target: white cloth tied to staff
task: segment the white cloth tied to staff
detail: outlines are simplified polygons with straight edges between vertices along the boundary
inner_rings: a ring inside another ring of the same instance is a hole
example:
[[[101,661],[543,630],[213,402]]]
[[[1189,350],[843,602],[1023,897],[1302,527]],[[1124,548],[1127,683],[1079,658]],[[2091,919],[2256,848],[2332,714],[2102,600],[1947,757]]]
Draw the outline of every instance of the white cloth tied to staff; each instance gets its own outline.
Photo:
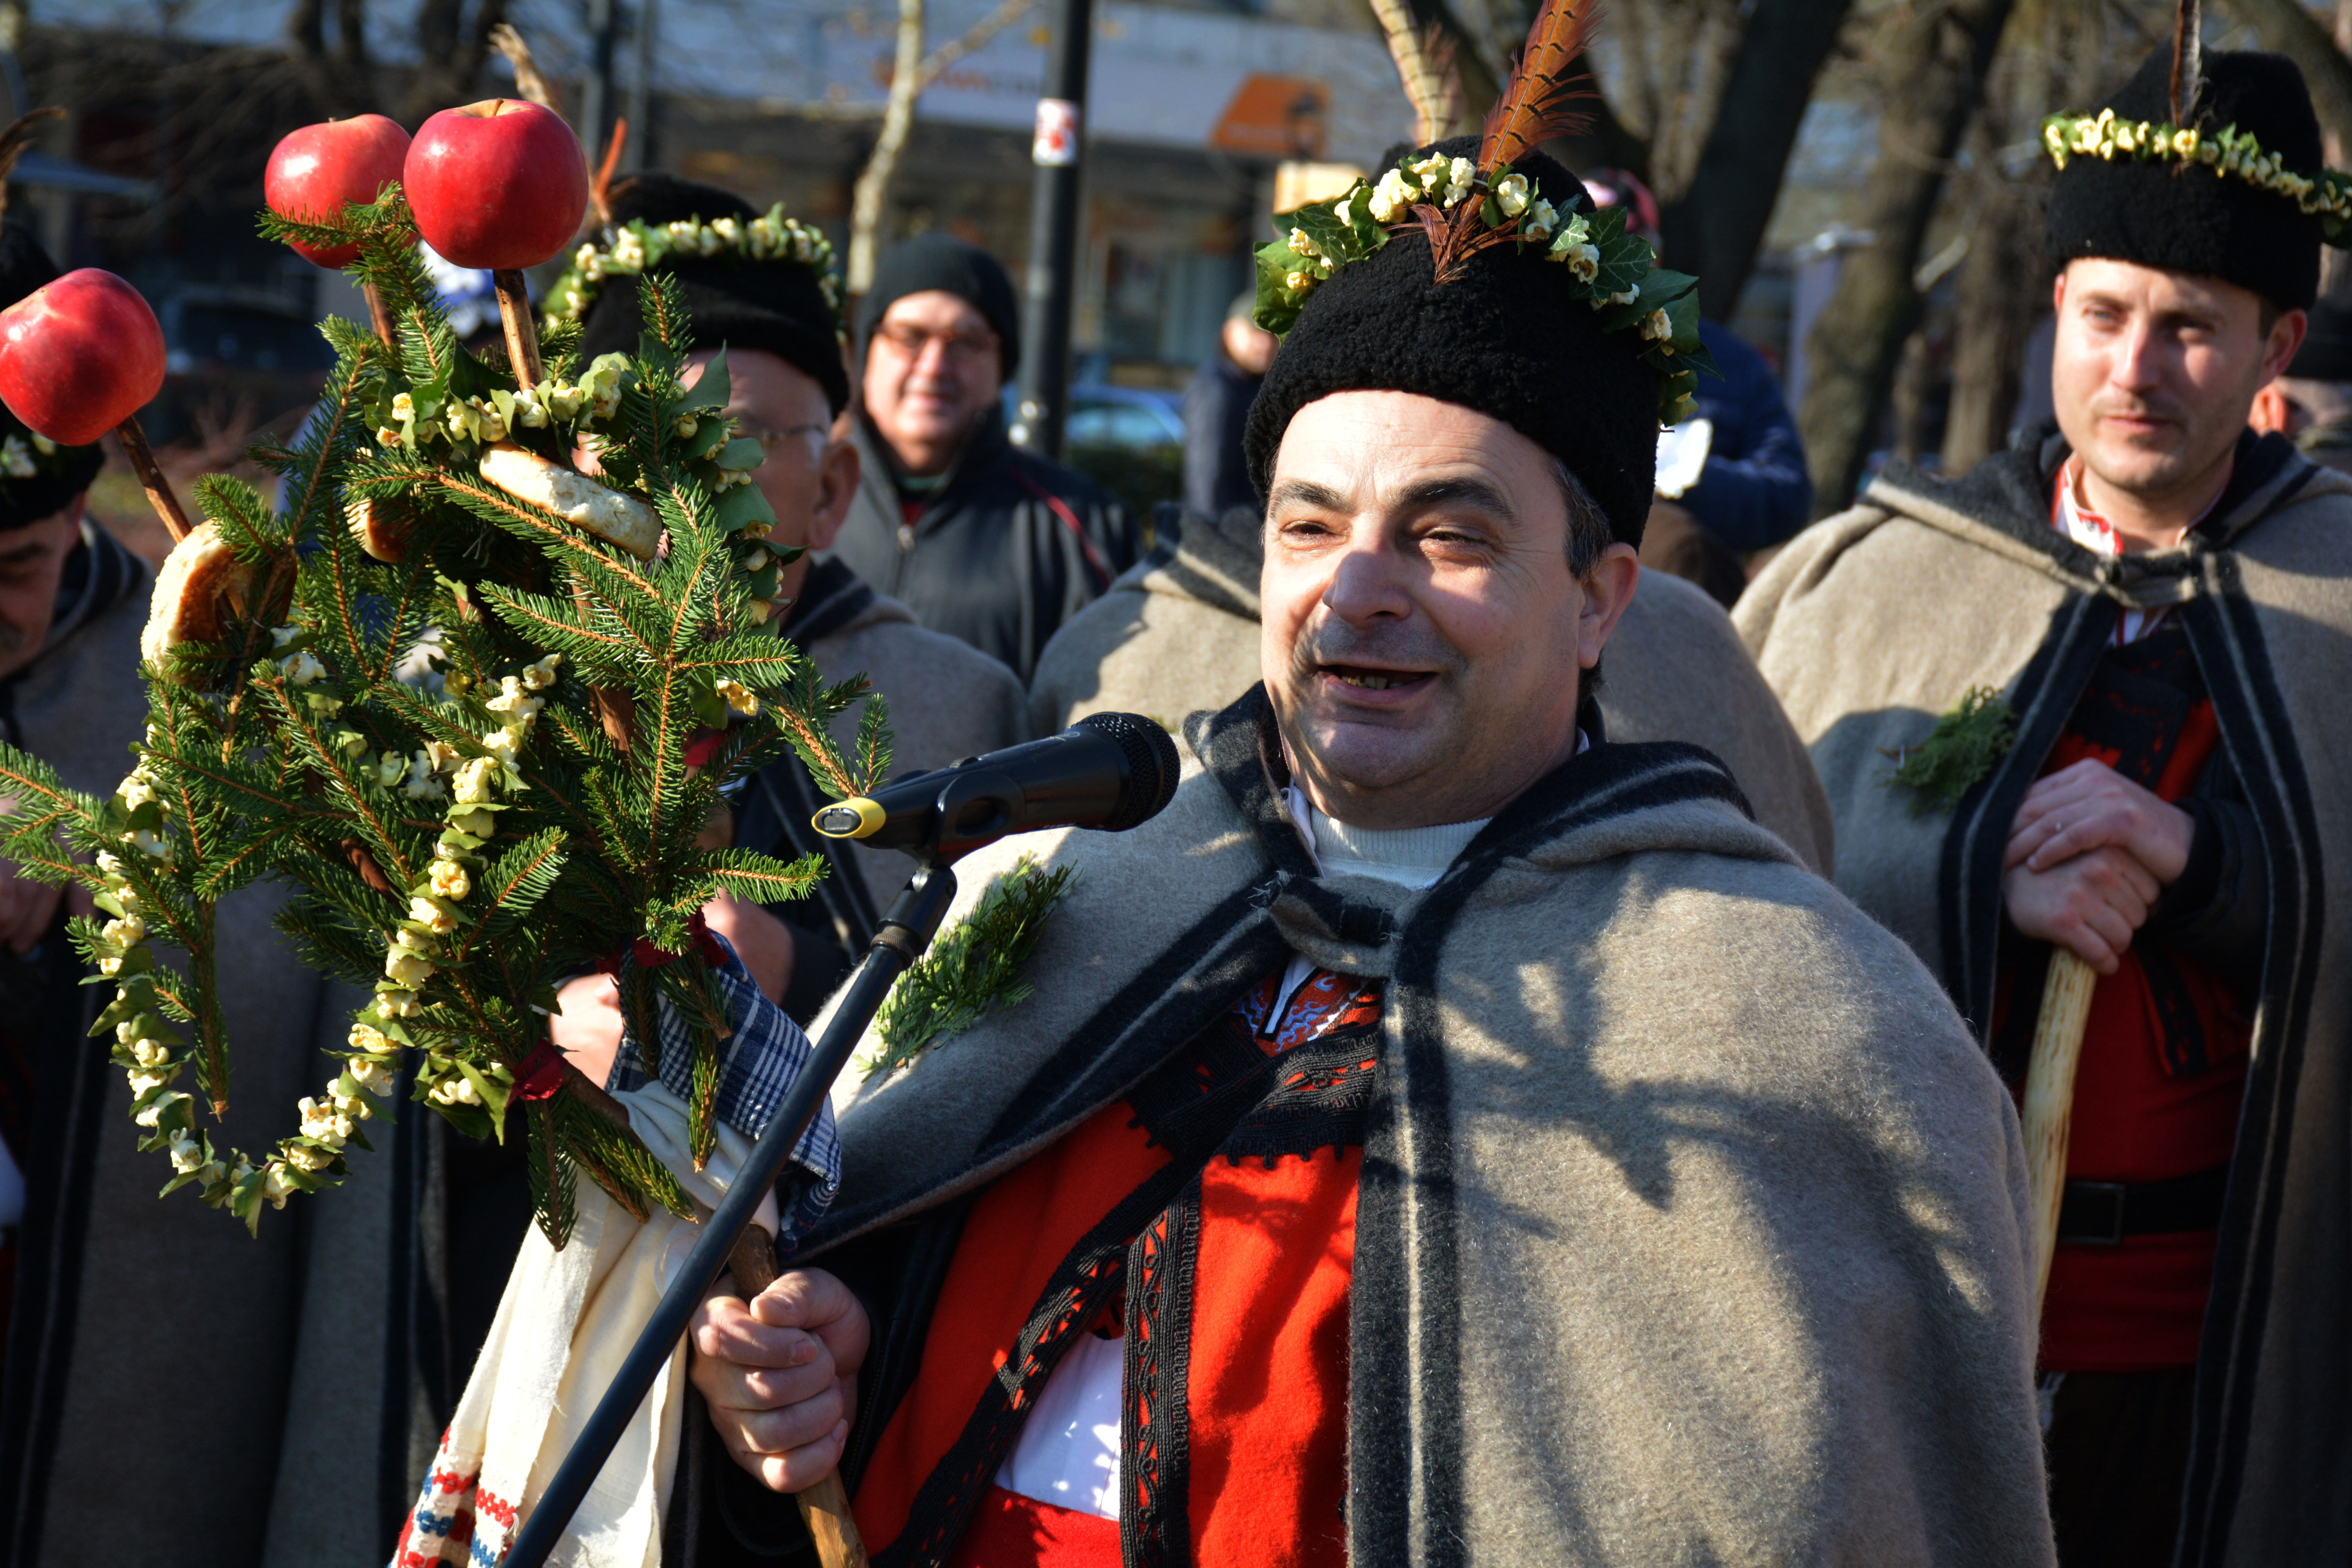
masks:
[[[569,1244],[559,1252],[535,1225],[525,1237],[491,1328],[394,1559],[394,1568],[499,1560],[570,1450],[697,1240],[701,1227],[658,1208],[640,1222],[584,1175],[576,1183],[576,1217]],[[688,1137],[687,1027],[664,1001],[658,1007],[662,1072],[651,1078],[633,1042],[625,1043],[612,1085],[639,1139],[679,1179],[704,1220],[725,1196],[781,1100],[813,1053],[805,1035],[757,988],[730,950],[720,973],[732,1034],[723,1042],[717,1143],[704,1170],[694,1170]],[[661,1528],[680,1443],[686,1349],[681,1338],[574,1515],[557,1552],[568,1568],[659,1568]],[[839,1156],[829,1107],[821,1101],[817,1117],[794,1150],[794,1160],[816,1177],[777,1238],[780,1255],[822,1214],[838,1182]],[[777,1235],[780,1218],[774,1193],[766,1194],[754,1221]]]

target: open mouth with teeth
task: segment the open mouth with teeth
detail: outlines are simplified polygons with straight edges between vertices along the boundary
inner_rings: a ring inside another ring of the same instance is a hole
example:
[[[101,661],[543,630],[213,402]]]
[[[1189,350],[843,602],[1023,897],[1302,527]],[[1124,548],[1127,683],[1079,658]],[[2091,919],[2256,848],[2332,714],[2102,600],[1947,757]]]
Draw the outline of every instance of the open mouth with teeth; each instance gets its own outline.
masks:
[[[1356,689],[1367,691],[1382,691],[1415,686],[1433,679],[1429,672],[1391,670],[1344,665],[1326,665],[1321,668],[1324,674]]]

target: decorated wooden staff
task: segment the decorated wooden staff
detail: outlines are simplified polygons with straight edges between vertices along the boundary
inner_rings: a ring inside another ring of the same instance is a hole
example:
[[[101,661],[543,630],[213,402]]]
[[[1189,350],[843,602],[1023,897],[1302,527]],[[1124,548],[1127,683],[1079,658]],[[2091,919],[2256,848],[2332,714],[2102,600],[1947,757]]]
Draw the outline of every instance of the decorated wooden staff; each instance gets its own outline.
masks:
[[[162,384],[163,347],[152,311],[122,280],[93,270],[56,279],[0,316],[0,395],[31,431],[0,450],[13,463],[119,427],[176,543],[158,577],[144,652],[149,720],[130,775],[104,800],[69,789],[38,759],[0,747],[0,788],[19,803],[0,847],[32,879],[80,886],[100,911],[68,929],[112,993],[94,1028],[130,1079],[141,1145],[170,1164],[170,1183],[252,1227],[295,1195],[334,1187],[402,1091],[472,1137],[523,1136],[541,1247],[560,1249],[588,1219],[604,1237],[692,1222],[719,1142],[719,1065],[744,1051],[748,981],[698,914],[722,889],[767,904],[804,892],[819,869],[697,841],[724,784],[795,750],[827,794],[863,796],[889,768],[887,721],[871,703],[853,757],[830,738],[861,683],[824,688],[775,631],[769,508],[751,478],[761,447],[732,433],[723,359],[688,389],[681,380],[690,323],[675,286],[646,289],[643,349],[578,365],[576,326],[539,336],[511,289],[507,355],[476,356],[457,341],[414,251],[420,228],[454,258],[512,271],[549,259],[577,232],[588,184],[577,142],[546,110],[502,100],[436,117],[413,146],[361,121],[312,128],[278,160],[267,233],[347,268],[375,296],[374,331],[322,322],[338,361],[296,439],[253,454],[282,480],[278,506],[244,482],[212,475],[194,486],[204,521],[189,526],[131,419]],[[217,1139],[232,1081],[214,913],[220,900],[268,875],[295,886],[280,921],[315,964],[373,991],[330,1079],[273,1145],[248,1153]],[[661,1083],[609,1096],[552,1052],[544,1024],[558,980],[600,963],[620,969],[623,1012]],[[515,1507],[468,1484],[441,1523],[465,1517],[476,1547],[502,1547]],[[599,721],[603,693],[636,714],[627,751],[612,744]],[[599,451],[599,476],[572,467],[583,447]],[[446,1540],[403,1547],[436,1561]],[[674,1127],[638,1120],[667,1105]]]

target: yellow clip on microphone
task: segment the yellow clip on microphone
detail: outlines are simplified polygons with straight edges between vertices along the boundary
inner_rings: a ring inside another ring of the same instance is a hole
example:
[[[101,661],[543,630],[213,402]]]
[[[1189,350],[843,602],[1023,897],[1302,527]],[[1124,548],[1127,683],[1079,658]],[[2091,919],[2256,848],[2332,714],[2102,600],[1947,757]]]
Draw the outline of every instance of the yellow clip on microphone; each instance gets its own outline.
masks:
[[[867,837],[878,830],[888,819],[888,812],[879,802],[868,797],[853,797],[824,807],[813,816],[813,826],[822,835],[834,838],[858,839]]]

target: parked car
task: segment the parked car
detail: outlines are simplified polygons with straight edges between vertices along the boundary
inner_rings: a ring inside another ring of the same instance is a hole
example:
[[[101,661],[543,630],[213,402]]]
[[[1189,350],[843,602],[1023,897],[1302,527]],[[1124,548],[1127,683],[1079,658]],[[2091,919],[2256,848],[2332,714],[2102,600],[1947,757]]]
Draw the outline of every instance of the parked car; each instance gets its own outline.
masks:
[[[1174,394],[1089,381],[1071,385],[1064,443],[1064,460],[1114,492],[1139,518],[1149,520],[1159,503],[1181,498],[1184,433],[1181,400]],[[1019,392],[1009,385],[1003,395],[1007,425],[1017,424]]]

